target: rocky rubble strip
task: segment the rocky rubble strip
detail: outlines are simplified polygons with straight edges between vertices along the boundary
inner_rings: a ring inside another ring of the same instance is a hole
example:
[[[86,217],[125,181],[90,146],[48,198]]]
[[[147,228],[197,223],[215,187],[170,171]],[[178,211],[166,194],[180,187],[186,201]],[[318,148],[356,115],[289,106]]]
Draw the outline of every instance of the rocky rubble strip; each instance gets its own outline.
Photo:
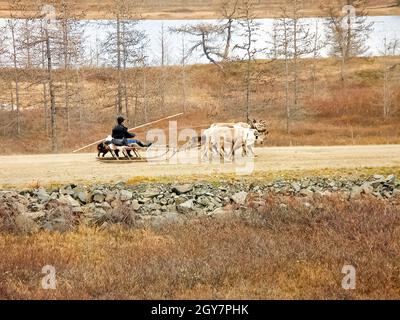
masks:
[[[279,180],[272,182],[256,182],[252,183],[240,182],[223,182],[216,184],[209,183],[177,184],[149,184],[127,185],[121,182],[113,185],[98,185],[86,186],[73,184],[49,190],[42,188],[32,190],[8,191],[0,191],[0,230],[17,230],[25,232],[34,232],[41,229],[53,231],[67,231],[80,224],[101,226],[105,227],[110,224],[121,223],[131,226],[139,227],[148,225],[159,226],[168,223],[179,223],[190,217],[202,216],[221,217],[233,208],[245,210],[250,198],[254,201],[268,194],[309,198],[329,196],[333,194],[338,194],[344,199],[359,199],[366,195],[392,200],[400,199],[400,181],[393,175],[386,176],[378,175],[373,175],[369,179],[352,181],[346,180],[336,180],[325,178],[307,178],[296,181]]]

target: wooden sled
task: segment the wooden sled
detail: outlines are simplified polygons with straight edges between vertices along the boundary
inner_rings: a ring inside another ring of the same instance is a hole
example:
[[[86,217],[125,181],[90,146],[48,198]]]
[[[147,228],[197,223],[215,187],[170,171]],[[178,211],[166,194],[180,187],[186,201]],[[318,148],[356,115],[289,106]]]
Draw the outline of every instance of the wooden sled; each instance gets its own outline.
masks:
[[[149,161],[145,158],[133,158],[129,159],[125,157],[121,157],[118,159],[111,157],[97,157],[96,159],[101,162],[104,163],[122,163],[120,164],[127,163],[131,163],[146,162]]]
[[[125,147],[126,152],[127,151],[131,151],[131,157],[129,158],[125,156],[120,156],[118,159],[112,156],[100,157],[96,157],[97,161],[99,161],[103,163],[120,163],[122,164],[127,163],[131,163],[146,162],[149,160],[154,160],[162,157],[166,155],[169,151],[169,147],[167,146],[156,146],[159,148],[161,147],[166,149],[165,153],[157,157],[149,158],[142,156],[141,152],[146,150],[147,152],[148,148],[142,147],[135,145],[136,146]]]

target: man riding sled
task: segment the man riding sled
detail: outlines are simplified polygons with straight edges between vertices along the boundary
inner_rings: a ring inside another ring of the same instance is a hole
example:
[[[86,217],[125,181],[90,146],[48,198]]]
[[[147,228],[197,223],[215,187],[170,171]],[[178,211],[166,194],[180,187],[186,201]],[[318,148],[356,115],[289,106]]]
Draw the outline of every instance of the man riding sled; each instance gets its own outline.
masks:
[[[117,125],[113,128],[112,133],[112,139],[113,137],[112,143],[117,146],[128,146],[131,144],[136,144],[141,147],[149,147],[153,144],[151,143],[144,143],[139,140],[135,139],[133,139],[136,135],[133,133],[129,133],[128,130],[123,124],[125,120],[121,115],[117,119]]]

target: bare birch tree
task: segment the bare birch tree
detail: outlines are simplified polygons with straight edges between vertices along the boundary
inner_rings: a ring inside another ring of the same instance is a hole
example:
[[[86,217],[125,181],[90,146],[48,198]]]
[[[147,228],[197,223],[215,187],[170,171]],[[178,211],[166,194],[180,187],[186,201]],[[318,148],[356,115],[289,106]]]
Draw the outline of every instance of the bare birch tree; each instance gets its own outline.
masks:
[[[186,63],[187,56],[185,40],[185,36],[183,33],[182,37],[181,52],[181,57],[180,61],[181,67],[181,78],[182,98],[182,110],[185,114],[186,111],[187,97],[187,84]]]
[[[117,81],[116,114],[122,114],[124,105],[122,101],[125,101],[125,113],[129,113],[129,108],[127,88],[127,68],[134,63],[143,59],[144,51],[146,44],[146,34],[137,28],[139,16],[136,12],[136,2],[131,0],[115,0],[115,8],[113,12],[114,20],[110,22],[112,30],[108,33],[105,41],[103,44],[103,49],[107,59],[114,65],[117,70]]]
[[[321,34],[320,29],[320,24],[317,18],[315,22],[315,27],[313,36],[312,51],[312,65],[311,69],[312,87],[312,96],[315,101],[316,94],[317,72],[316,73],[317,65],[317,60],[320,56],[321,49],[322,49],[324,45],[323,43]]]
[[[223,2],[220,10],[223,17],[218,23],[207,23],[203,22],[195,25],[188,25],[178,28],[172,28],[171,30],[178,33],[183,33],[189,35],[193,40],[191,45],[188,49],[188,56],[189,56],[199,49],[203,57],[204,57],[211,63],[218,67],[220,70],[224,70],[223,64],[229,60],[231,52],[232,42],[232,38],[239,13],[239,0],[227,0]]]
[[[21,107],[20,100],[20,90],[19,67],[19,54],[18,34],[21,22],[18,18],[17,14],[21,7],[21,2],[18,0],[13,0],[8,2],[9,8],[9,16],[7,20],[7,25],[10,36],[10,54],[13,67],[14,75],[14,85],[15,103],[16,111],[15,109],[16,117],[16,134],[19,136],[21,133],[21,124],[20,111]]]
[[[236,45],[234,49],[238,49],[244,53],[240,58],[245,62],[245,74],[244,76],[245,92],[246,122],[250,122],[251,95],[252,87],[255,75],[255,61],[257,53],[263,51],[256,48],[256,39],[261,25],[256,21],[256,17],[254,11],[254,4],[252,0],[244,0],[239,8],[240,14],[239,25],[241,26],[239,35],[244,43]]]
[[[66,113],[66,120],[67,124],[66,129],[68,133],[71,129],[70,102],[71,91],[69,87],[70,85],[70,72],[71,66],[78,56],[80,51],[83,34],[80,21],[78,21],[84,17],[84,13],[77,14],[76,3],[72,1],[61,0],[59,7],[59,18],[58,18],[61,31],[61,41],[59,50],[61,55],[60,60],[64,73],[64,106]]]
[[[275,54],[278,58],[282,58],[284,61],[284,88],[285,86],[284,95],[284,103],[286,119],[286,133],[290,135],[291,131],[291,125],[290,127],[291,117],[291,105],[289,91],[290,93],[290,70],[289,68],[290,60],[292,57],[292,53],[290,47],[293,40],[293,32],[292,21],[288,17],[287,9],[283,7],[281,10],[281,17],[274,21],[273,34],[274,48]]]
[[[341,71],[340,69],[342,85],[345,81],[345,68],[346,64],[351,57],[362,55],[367,52],[369,48],[366,44],[370,34],[373,30],[373,22],[369,22],[367,18],[367,13],[365,9],[365,1],[352,1],[348,0],[347,5],[343,7],[343,1],[330,1],[328,5],[325,5],[325,11],[328,17],[328,21],[326,25],[327,33],[327,44],[330,48],[330,54],[340,60]]]
[[[165,68],[168,63],[168,41],[166,31],[164,27],[164,26],[163,22],[161,28],[159,35],[160,53],[160,66],[159,85],[160,103],[160,110],[162,115],[165,115],[165,98],[166,94],[167,76]]]
[[[396,63],[393,64],[389,63],[388,58],[395,55],[397,51],[400,46],[400,41],[396,39],[390,41],[389,42],[385,36],[384,41],[384,49],[382,53],[383,55],[383,76],[384,74],[383,81],[383,117],[388,118],[391,113],[391,91],[390,86],[391,74],[394,69],[400,64]]]

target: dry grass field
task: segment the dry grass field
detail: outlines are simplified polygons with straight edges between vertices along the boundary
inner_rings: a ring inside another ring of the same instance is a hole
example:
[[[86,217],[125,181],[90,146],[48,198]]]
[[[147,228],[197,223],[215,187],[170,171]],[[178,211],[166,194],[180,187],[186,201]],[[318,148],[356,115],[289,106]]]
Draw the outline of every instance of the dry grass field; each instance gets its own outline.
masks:
[[[391,108],[390,118],[383,118],[383,80],[384,58],[353,58],[346,68],[346,82],[343,87],[340,80],[340,65],[337,60],[331,58],[316,60],[316,93],[314,97],[311,75],[313,61],[305,59],[301,62],[300,85],[300,104],[297,110],[292,110],[292,135],[287,135],[286,130],[284,96],[283,67],[282,62],[257,61],[257,67],[264,75],[253,88],[250,116],[268,121],[270,134],[267,142],[267,146],[396,144],[400,142],[400,86],[400,67],[391,71],[389,80]],[[236,63],[229,66],[225,75],[212,65],[194,65],[186,67],[186,109],[185,116],[178,118],[178,128],[188,127],[197,130],[208,127],[212,121],[245,121],[245,90],[243,84],[243,65]],[[115,100],[116,72],[108,69],[89,69],[82,71],[83,85],[80,91],[83,103],[73,102],[71,106],[71,130],[67,132],[65,110],[63,106],[63,75],[60,70],[56,75],[60,81],[57,87],[57,123],[59,135],[59,152],[70,152],[74,149],[107,136],[115,120],[113,107]],[[169,67],[164,71],[165,83],[165,108],[161,108],[159,89],[161,69],[154,67],[146,70],[147,98],[144,102],[141,85],[143,83],[142,72],[130,71],[129,75],[131,102],[129,127],[183,111],[181,67]],[[21,78],[27,77],[27,81],[21,85],[22,108],[26,110],[22,114],[22,132],[19,138],[23,143],[15,145],[13,135],[7,131],[7,126],[14,117],[11,113],[2,113],[0,123],[3,154],[44,153],[50,151],[50,140],[44,129],[43,109],[41,100],[42,86],[31,86],[33,69],[30,73],[21,73]],[[13,76],[12,70],[2,70],[3,76],[0,81],[0,98],[7,102],[10,96],[9,83]],[[385,59],[390,66],[400,63],[400,57],[389,57]],[[160,129],[168,130],[168,124],[165,122],[158,125]],[[145,139],[145,132],[141,129],[137,133],[139,138]],[[71,80],[76,75],[71,74]]]
[[[249,203],[248,218],[227,218],[223,220],[199,219],[183,225],[170,225],[157,230],[147,229],[143,230],[127,229],[118,226],[103,230],[83,228],[76,232],[59,234],[44,232],[30,236],[0,234],[0,299],[345,299],[400,299],[400,271],[397,258],[400,254],[400,208],[398,204],[390,204],[380,200],[366,199],[346,202],[334,197],[311,202],[312,208],[305,206],[303,199],[267,196],[265,208],[253,209]],[[43,290],[40,284],[42,267],[49,264],[55,266],[57,274],[57,290]],[[357,271],[356,290],[342,290],[341,283],[343,278],[342,269],[343,265],[353,265]]]

